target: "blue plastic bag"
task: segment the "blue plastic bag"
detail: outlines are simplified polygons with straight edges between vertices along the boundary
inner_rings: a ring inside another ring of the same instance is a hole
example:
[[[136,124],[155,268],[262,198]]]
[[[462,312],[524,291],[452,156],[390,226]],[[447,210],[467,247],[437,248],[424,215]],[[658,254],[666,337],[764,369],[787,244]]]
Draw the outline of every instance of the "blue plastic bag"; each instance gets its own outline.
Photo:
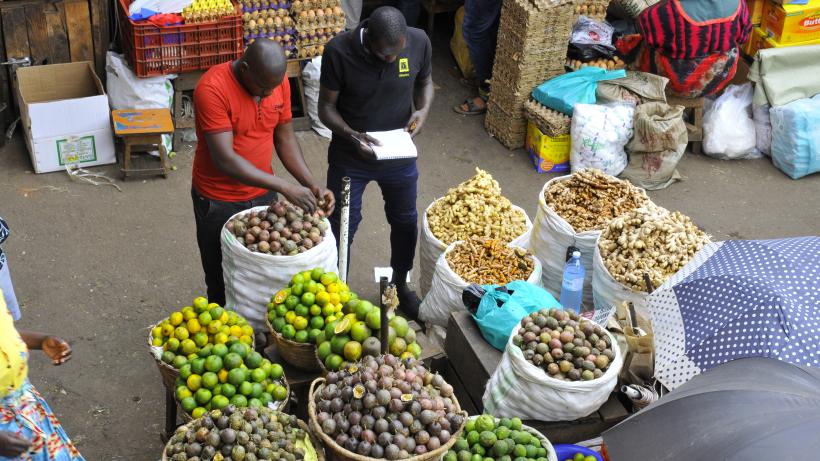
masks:
[[[792,178],[796,179],[820,171],[820,94],[811,98],[799,99],[788,104],[771,109],[772,140],[771,147],[771,156],[775,166]]]
[[[477,311],[474,317],[485,340],[497,349],[503,351],[513,329],[524,316],[543,308],[562,308],[558,301],[545,290],[533,284],[523,281],[513,281],[506,285],[508,293],[498,290],[499,285],[489,285],[483,286],[486,293],[482,297]]]
[[[625,70],[608,71],[602,68],[589,66],[551,79],[541,84],[533,90],[532,97],[543,105],[568,115],[572,115],[575,104],[596,104],[597,81],[618,79],[626,76]]]

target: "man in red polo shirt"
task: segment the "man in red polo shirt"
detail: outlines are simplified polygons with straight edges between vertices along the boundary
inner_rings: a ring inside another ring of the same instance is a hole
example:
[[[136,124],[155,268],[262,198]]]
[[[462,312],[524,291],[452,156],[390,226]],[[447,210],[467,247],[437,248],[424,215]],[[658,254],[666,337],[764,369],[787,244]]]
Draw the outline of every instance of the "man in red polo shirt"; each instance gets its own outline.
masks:
[[[192,174],[192,195],[197,231],[197,240],[205,276],[209,301],[225,305],[220,236],[223,225],[233,214],[255,206],[268,205],[281,193],[285,199],[309,212],[314,212],[320,198],[327,202],[325,211],[329,213],[335,204],[333,194],[315,181],[305,162],[291,123],[291,98],[288,80],[285,76],[287,61],[281,47],[272,40],[257,40],[250,45],[240,59],[215,66],[203,75],[194,92],[196,131],[198,139]],[[286,169],[299,183],[294,183],[276,176],[271,168],[274,149]]]

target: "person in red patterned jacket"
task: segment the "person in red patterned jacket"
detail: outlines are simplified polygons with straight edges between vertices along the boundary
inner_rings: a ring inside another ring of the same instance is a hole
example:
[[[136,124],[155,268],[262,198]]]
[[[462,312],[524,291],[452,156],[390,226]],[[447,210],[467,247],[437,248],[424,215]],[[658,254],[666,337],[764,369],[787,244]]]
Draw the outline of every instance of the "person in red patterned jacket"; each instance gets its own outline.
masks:
[[[638,18],[638,28],[643,40],[643,51],[635,64],[639,70],[669,77],[668,89],[677,96],[693,98],[717,93],[734,77],[739,59],[739,46],[747,40],[752,28],[745,0],[663,0],[655,5],[644,10]]]

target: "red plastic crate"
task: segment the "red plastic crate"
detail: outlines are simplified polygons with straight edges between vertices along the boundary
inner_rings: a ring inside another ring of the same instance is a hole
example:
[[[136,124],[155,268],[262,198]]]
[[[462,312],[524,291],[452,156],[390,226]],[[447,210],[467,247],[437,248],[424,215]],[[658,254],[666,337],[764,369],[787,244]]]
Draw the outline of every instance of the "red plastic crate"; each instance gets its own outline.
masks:
[[[208,69],[212,66],[239,58],[244,50],[242,33],[243,29],[240,7],[234,5],[235,15],[221,17],[216,21],[160,27],[145,21],[132,21],[128,16],[128,8],[131,0],[119,0],[120,35],[124,51],[137,77],[146,77]]]

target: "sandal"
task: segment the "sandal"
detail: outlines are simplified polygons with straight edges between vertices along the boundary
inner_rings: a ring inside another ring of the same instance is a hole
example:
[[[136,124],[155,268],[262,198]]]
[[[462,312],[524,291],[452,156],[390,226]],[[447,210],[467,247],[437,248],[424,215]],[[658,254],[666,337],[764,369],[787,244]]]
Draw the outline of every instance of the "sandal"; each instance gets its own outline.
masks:
[[[486,113],[487,110],[486,103],[487,100],[481,97],[485,102],[484,107],[480,107],[475,104],[475,98],[464,99],[464,102],[459,105],[453,107],[454,111],[462,115],[480,115]],[[468,111],[462,107],[467,106]]]

